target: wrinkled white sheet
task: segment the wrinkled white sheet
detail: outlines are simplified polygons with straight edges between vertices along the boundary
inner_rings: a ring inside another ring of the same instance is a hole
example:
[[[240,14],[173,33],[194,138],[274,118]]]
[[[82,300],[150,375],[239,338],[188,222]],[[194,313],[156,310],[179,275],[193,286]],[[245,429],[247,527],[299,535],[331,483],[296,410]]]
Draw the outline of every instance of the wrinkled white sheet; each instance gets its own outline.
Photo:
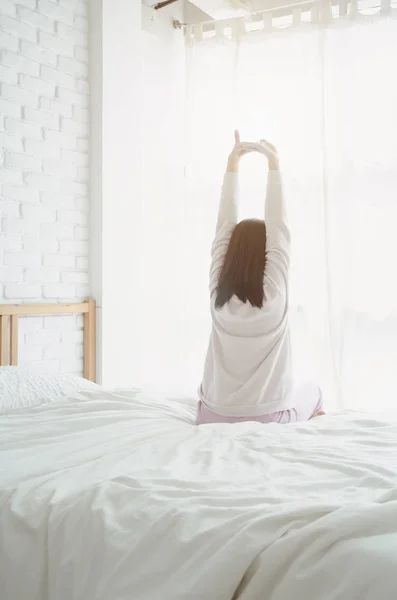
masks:
[[[58,402],[0,417],[0,600],[278,600],[395,600],[397,585],[397,421],[351,414],[329,416],[304,424],[276,425],[253,424],[194,426],[194,407],[175,401],[165,401],[130,392],[111,394],[100,390]]]

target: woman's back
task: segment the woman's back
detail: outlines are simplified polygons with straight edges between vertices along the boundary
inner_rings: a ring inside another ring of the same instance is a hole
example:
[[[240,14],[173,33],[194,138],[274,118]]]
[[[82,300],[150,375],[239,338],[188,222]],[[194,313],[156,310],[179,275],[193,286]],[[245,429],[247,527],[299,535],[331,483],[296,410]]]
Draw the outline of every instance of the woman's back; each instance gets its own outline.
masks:
[[[211,302],[212,330],[205,365],[201,389],[202,398],[208,408],[219,414],[230,416],[255,416],[291,408],[291,364],[288,322],[288,303],[287,272],[285,260],[277,253],[268,251],[264,277],[262,282],[264,297],[262,308],[252,306],[249,301],[244,302],[234,294],[221,308],[216,307],[216,290],[212,293]],[[213,272],[220,270],[216,265],[216,253],[213,252]]]
[[[321,393],[315,385],[314,391],[304,402],[300,401],[300,412],[295,408],[296,402],[293,390],[288,313],[288,283],[290,240],[277,155],[274,147],[267,143],[241,144],[236,131],[236,144],[229,158],[228,168],[224,180],[212,253],[210,273],[210,286],[212,329],[200,391],[198,423],[249,420],[287,422],[301,418],[306,419],[322,409]],[[249,151],[258,151],[266,156],[269,166],[265,211],[265,221],[247,220],[237,224],[237,174],[239,158]]]

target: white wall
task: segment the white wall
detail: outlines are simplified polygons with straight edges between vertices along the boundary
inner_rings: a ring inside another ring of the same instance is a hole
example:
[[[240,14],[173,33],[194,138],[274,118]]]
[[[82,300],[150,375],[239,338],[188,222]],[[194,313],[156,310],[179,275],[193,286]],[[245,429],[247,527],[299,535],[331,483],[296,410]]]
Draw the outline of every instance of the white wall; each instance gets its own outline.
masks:
[[[183,167],[181,160],[183,134],[184,64],[184,40],[182,32],[172,29],[172,17],[182,19],[182,2],[158,12],[159,21],[152,35],[141,30],[141,3],[128,0],[91,0],[91,54],[93,58],[91,76],[92,98],[92,169],[91,195],[92,209],[92,290],[98,302],[98,375],[104,385],[133,385],[140,381],[142,348],[152,339],[141,327],[141,312],[150,310],[152,299],[147,295],[148,279],[158,278],[159,286],[164,286],[167,272],[158,269],[158,253],[164,259],[176,253],[171,240],[165,247],[162,243],[165,233],[162,219],[165,209],[181,218]],[[142,269],[142,256],[146,266],[154,249],[152,273]],[[168,201],[169,197],[174,197],[171,207]],[[158,337],[158,351],[162,343]]]
[[[178,348],[183,355],[183,332],[180,327],[181,321],[175,321],[174,314],[184,315],[186,298],[180,292],[181,288],[180,281],[184,276],[186,267],[185,240],[186,206],[185,202],[184,173],[186,160],[185,145],[185,109],[186,93],[185,70],[185,42],[183,32],[172,28],[172,17],[184,21],[181,2],[160,11],[156,34],[143,34],[143,132],[142,201],[141,219],[142,229],[146,233],[141,242],[141,313],[139,342],[140,366],[134,377],[138,385],[171,390],[183,364],[183,357],[174,352],[170,353],[170,347]]]
[[[0,0],[0,187],[0,303],[77,301],[89,296],[88,266],[88,138],[89,134],[88,39],[87,0]],[[82,371],[82,323],[80,318],[69,317],[27,318],[20,321],[20,362],[47,369],[77,372]]]

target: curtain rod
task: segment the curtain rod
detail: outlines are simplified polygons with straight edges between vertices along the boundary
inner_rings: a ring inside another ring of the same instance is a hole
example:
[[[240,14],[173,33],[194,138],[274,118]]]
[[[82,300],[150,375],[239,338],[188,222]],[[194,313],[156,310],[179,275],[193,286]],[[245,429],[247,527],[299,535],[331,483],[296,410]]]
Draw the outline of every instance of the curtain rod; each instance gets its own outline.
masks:
[[[362,5],[366,8],[380,8],[385,5],[389,5],[393,3],[393,0],[304,0],[294,3],[288,3],[254,12],[247,15],[247,19],[257,20],[263,15],[270,12],[280,16],[288,14],[296,8],[302,8],[306,6],[311,7],[317,4],[321,6],[328,4],[332,6],[343,5]],[[193,26],[197,25],[202,26],[209,26],[214,25],[220,21],[226,22],[238,19],[243,19],[246,17],[231,17],[227,19],[214,19],[197,23],[183,23],[177,20],[173,20],[173,27],[176,29],[184,29],[189,26]]]
[[[178,1],[179,0],[165,0],[163,1],[158,3],[153,6],[154,11],[155,10],[159,10]]]
[[[316,4],[322,4],[325,0],[302,0],[301,2],[282,4],[282,5],[264,9],[250,13],[247,17],[255,19],[256,17],[269,12],[275,12],[284,11],[292,9],[299,7]],[[177,20],[173,20],[173,26],[175,29],[179,29],[187,27],[189,25],[196,25],[194,24],[182,23]],[[210,19],[212,20],[202,21],[198,24],[201,26],[212,25],[220,21],[217,19]],[[221,19],[221,21],[227,21],[245,17],[231,17],[227,19]],[[174,2],[177,0],[168,0],[168,2]],[[331,0],[329,1],[332,3],[335,3]]]

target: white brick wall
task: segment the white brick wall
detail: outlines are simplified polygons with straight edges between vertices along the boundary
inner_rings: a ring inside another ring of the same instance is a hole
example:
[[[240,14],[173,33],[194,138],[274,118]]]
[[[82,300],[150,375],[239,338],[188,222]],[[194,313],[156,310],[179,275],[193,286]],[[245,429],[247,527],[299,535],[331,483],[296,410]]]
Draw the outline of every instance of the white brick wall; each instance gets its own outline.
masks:
[[[88,0],[0,0],[0,303],[78,301],[89,295],[88,226],[88,103]],[[74,316],[58,317],[29,317],[20,320],[20,363],[54,371],[82,373],[82,318]]]

